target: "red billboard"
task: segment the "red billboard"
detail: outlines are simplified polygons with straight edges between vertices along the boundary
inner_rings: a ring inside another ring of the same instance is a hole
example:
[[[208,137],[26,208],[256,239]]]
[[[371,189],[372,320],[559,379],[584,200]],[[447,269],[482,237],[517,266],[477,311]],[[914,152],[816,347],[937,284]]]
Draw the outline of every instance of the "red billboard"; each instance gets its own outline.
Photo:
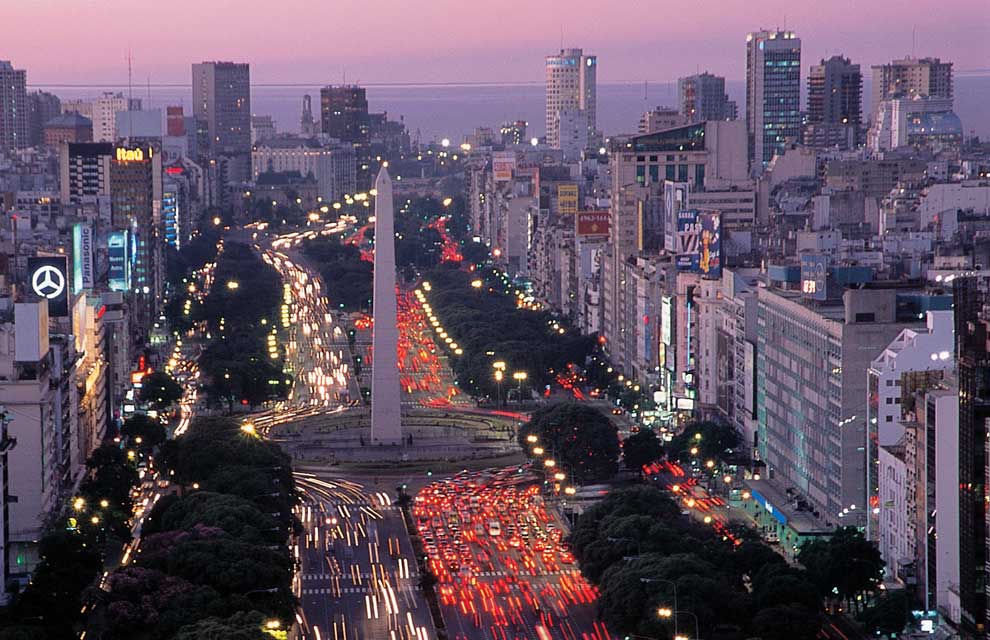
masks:
[[[579,211],[576,215],[576,235],[579,237],[607,237],[609,234],[610,216],[609,211]]]

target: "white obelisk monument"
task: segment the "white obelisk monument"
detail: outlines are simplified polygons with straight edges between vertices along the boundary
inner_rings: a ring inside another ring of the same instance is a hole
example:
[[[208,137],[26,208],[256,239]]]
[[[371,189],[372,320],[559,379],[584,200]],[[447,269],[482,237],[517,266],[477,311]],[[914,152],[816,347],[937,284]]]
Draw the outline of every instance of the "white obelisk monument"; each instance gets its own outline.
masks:
[[[373,296],[373,350],[371,400],[371,441],[376,444],[401,444],[402,439],[401,426],[399,370],[397,361],[398,339],[394,215],[392,191],[392,182],[385,167],[381,168],[376,180],[375,220],[374,286]]]

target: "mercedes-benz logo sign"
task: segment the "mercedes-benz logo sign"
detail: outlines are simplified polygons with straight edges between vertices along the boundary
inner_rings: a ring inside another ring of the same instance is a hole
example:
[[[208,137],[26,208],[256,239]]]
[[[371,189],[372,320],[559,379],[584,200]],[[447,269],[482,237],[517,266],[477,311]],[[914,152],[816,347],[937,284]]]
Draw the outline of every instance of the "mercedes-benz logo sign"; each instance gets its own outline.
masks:
[[[46,265],[37,269],[32,276],[32,285],[33,291],[39,296],[51,300],[59,297],[63,292],[65,288],[65,276],[56,266]]]

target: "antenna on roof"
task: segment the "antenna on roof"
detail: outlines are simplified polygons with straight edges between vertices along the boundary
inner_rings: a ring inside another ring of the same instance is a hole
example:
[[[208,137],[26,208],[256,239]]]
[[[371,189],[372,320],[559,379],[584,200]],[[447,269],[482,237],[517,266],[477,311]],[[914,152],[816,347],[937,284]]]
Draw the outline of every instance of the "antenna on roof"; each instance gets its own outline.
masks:
[[[912,27],[912,52],[911,57],[916,59],[916,25]]]
[[[128,102],[126,111],[128,112],[128,131],[127,142],[130,143],[130,139],[132,135],[133,121],[130,115],[132,100],[132,54],[129,46],[127,59],[128,63]]]
[[[564,35],[563,26],[561,22],[560,27],[560,48],[562,52],[564,48]]]

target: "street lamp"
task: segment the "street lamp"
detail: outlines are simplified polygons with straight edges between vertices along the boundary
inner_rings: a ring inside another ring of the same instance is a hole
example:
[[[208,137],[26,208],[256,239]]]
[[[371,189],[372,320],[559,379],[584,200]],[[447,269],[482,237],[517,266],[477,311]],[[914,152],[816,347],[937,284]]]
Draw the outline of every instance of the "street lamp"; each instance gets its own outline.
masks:
[[[544,466],[548,468],[552,468],[556,466],[556,461],[552,459],[548,459],[544,460]]]
[[[497,389],[496,408],[499,408],[501,404],[501,383],[504,376],[504,372],[506,368],[506,363],[503,361],[496,361],[492,363],[492,365],[495,372],[494,376],[497,384]]]
[[[526,438],[527,442],[531,443],[535,443],[538,441],[538,437],[534,434],[528,434]]]
[[[545,450],[541,447],[538,446],[533,448],[532,452],[534,456],[539,456],[543,454]]]
[[[640,582],[645,584],[652,583],[663,583],[671,586],[674,596],[674,606],[673,610],[662,606],[658,611],[658,616],[668,618],[674,616],[677,609],[677,586],[675,582],[671,580],[659,578],[653,578],[641,577]],[[674,631],[675,637],[678,636],[678,626],[676,617],[674,617]]]
[[[528,378],[528,373],[524,371],[521,371],[513,373],[513,378],[518,382],[517,391],[517,395],[520,405],[522,402],[522,398],[521,391],[523,382]]]

